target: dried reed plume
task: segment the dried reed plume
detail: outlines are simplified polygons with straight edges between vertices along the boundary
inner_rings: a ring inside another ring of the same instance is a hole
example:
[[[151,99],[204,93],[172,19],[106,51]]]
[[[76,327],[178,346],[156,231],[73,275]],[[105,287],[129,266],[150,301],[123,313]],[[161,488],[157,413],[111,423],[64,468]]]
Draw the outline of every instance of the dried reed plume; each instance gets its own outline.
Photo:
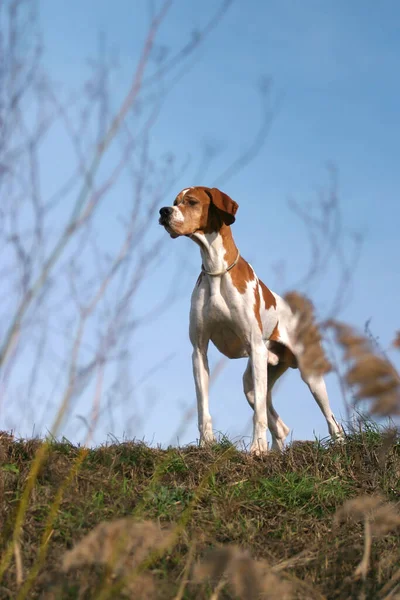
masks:
[[[380,537],[385,535],[400,525],[400,514],[395,504],[386,502],[384,498],[378,495],[363,495],[351,499],[345,502],[337,511],[335,517],[335,522],[340,523],[346,520],[351,520],[355,522],[359,522],[368,519],[371,526],[371,535]]]
[[[109,522],[103,522],[98,525],[69,551],[64,555],[62,563],[62,570],[66,572],[73,569],[91,565],[102,565],[108,568],[114,576],[127,576],[147,559],[152,552],[160,550],[168,545],[170,529],[161,529],[157,524],[151,521],[135,522],[127,517]],[[141,573],[134,578],[126,578],[125,590],[139,598],[153,598],[155,591],[154,583],[150,575]]]
[[[336,512],[335,519],[336,524],[342,523],[343,521],[350,520],[364,523],[364,550],[363,557],[356,569],[354,574],[356,578],[361,576],[365,581],[370,565],[370,561],[372,541],[372,536],[381,537],[387,534],[396,528],[400,526],[400,514],[396,506],[392,503],[387,503],[381,496],[370,496],[364,495],[349,500]]]
[[[284,297],[294,314],[296,319],[295,338],[292,343],[297,352],[300,371],[305,375],[315,374],[316,375],[322,375],[331,371],[331,366],[325,355],[322,345],[322,340],[320,332],[315,320],[314,309],[313,305],[309,299],[302,295],[296,292],[288,292]]]
[[[248,553],[236,546],[227,546],[212,550],[203,561],[196,565],[194,576],[196,582],[200,583],[208,579],[214,586],[213,600],[217,600],[219,593],[226,584],[230,586],[236,596],[242,600],[252,600],[256,598],[266,600],[289,600],[294,597],[294,587],[288,582],[283,580],[273,572],[265,560],[259,561],[252,559]]]
[[[364,336],[357,333],[349,326],[335,321],[331,321],[327,324],[334,329],[337,342],[344,348],[344,361],[351,364],[344,377],[349,386],[355,386],[356,390],[354,395],[355,403],[366,400],[372,401],[370,412],[375,415],[384,416],[400,414],[400,376],[394,367],[386,357],[378,355],[370,340]]]
[[[394,347],[399,348],[400,350],[400,329],[396,334],[396,335],[395,339],[393,343]]]

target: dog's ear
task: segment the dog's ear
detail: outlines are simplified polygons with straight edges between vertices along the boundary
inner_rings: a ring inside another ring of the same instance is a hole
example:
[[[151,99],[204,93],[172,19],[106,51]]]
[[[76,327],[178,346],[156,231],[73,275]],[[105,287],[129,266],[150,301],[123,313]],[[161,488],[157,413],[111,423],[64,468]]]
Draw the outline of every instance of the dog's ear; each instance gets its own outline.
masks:
[[[220,212],[223,220],[226,225],[232,225],[235,221],[235,215],[238,209],[238,204],[233,200],[226,194],[217,188],[212,188],[210,191],[211,196],[211,200],[214,205]]]

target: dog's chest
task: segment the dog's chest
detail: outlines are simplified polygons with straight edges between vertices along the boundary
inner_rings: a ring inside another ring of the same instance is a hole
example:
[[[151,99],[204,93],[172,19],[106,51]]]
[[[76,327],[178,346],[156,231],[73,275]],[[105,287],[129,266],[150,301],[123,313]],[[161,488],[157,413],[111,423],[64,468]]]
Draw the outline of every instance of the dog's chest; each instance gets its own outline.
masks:
[[[218,294],[209,295],[205,300],[203,305],[204,311],[204,315],[209,323],[215,324],[222,323],[232,320],[232,305],[226,301],[223,295],[218,293]]]
[[[241,328],[248,319],[244,317],[248,311],[250,297],[252,293],[250,290],[244,294],[239,293],[229,280],[223,283],[219,287],[217,281],[215,287],[211,286],[209,290],[205,293],[203,300],[203,313],[210,325],[226,325],[230,324],[236,327]]]
[[[205,330],[216,347],[229,358],[240,358],[248,355],[248,348],[253,318],[251,313],[254,302],[250,300],[254,295],[254,290],[249,290],[244,294],[240,294],[228,281],[228,285],[203,286],[193,298],[191,320],[196,330]]]

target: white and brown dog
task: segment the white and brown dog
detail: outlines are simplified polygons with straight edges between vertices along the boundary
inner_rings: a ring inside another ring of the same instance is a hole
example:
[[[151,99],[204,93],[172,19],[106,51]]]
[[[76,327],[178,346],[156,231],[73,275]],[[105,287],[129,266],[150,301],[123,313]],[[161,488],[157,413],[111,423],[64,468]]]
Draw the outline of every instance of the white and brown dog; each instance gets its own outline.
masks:
[[[254,412],[251,452],[259,454],[269,451],[265,431],[270,428],[273,443],[271,448],[281,450],[289,431],[273,407],[271,395],[273,386],[277,380],[289,367],[297,368],[297,358],[291,342],[295,321],[292,311],[283,299],[268,289],[256,275],[252,267],[241,257],[233,239],[230,226],[234,223],[238,204],[218,189],[197,186],[181,190],[172,207],[161,207],[159,222],[173,238],[184,236],[191,238],[200,248],[202,260],[202,270],[192,293],[190,316],[190,339],[193,346],[192,358],[198,409],[198,422],[201,445],[214,441],[208,396],[209,374],[207,354],[210,339],[221,353],[230,358],[249,357],[243,378],[244,393]],[[331,410],[323,377],[306,377],[302,375],[326,419],[331,436],[341,438],[343,434]]]

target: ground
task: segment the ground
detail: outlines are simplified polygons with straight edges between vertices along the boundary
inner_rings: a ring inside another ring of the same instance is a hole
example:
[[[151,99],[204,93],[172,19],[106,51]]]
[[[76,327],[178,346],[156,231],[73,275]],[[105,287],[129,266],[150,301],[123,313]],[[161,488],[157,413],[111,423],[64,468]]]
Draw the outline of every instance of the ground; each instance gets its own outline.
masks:
[[[372,548],[366,572],[354,575],[365,551],[365,520],[374,523],[362,508],[346,510],[352,519],[334,517],[345,502],[360,496],[381,496],[376,502],[390,502],[397,516],[400,502],[400,445],[398,437],[386,438],[376,427],[366,426],[362,432],[350,435],[344,445],[319,442],[295,443],[281,455],[274,453],[257,459],[237,449],[225,439],[211,448],[152,449],[141,443],[120,443],[89,450],[75,447],[66,441],[52,441],[48,446],[39,440],[19,441],[0,433],[0,458],[1,468],[0,505],[2,561],[0,565],[0,598],[86,599],[121,598],[246,598],[258,593],[260,598],[388,598],[400,577],[399,529],[396,515],[392,523],[372,530]],[[129,547],[119,568],[105,556],[108,539],[121,538],[121,529],[127,532]],[[101,522],[111,523],[111,529],[96,530],[86,543],[85,536]],[[262,570],[258,592],[250,591]],[[73,555],[66,553],[84,539]],[[42,466],[38,461],[38,452],[42,454]],[[31,475],[36,463],[37,477]]]

